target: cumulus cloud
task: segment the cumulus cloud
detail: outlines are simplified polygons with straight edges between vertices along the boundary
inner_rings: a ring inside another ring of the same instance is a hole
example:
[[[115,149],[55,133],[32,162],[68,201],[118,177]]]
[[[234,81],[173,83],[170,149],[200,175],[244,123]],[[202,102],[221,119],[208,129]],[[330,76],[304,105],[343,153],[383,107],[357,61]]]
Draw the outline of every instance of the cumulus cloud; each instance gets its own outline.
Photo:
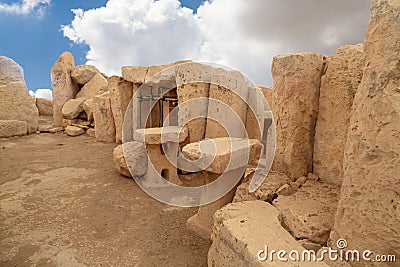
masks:
[[[29,89],[29,94],[37,98],[41,98],[52,99],[52,90],[48,89],[37,89],[36,91],[30,90]]]
[[[74,42],[89,45],[87,56],[88,64],[92,64],[109,74],[119,74],[122,65],[144,65],[161,64],[183,59],[189,59],[214,62],[227,65],[242,71],[257,83],[271,83],[270,70],[273,55],[306,51],[312,51],[329,54],[342,45],[363,42],[369,15],[369,0],[341,0],[331,1],[309,0],[287,0],[283,1],[269,0],[220,0],[206,1],[196,12],[181,6],[179,0],[109,0],[105,7],[84,11],[80,9],[74,10],[75,16],[71,24],[62,27],[64,35]]]
[[[21,15],[33,14],[38,17],[42,17],[47,6],[51,4],[51,0],[22,0],[22,2],[14,2],[10,4],[0,2],[0,13],[5,13]]]

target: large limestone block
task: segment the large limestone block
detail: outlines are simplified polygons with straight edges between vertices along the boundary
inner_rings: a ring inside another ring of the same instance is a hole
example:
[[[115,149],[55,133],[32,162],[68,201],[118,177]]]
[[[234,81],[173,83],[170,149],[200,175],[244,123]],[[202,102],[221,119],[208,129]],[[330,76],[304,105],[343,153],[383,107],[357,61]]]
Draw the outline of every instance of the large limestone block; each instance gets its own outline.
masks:
[[[166,70],[166,69],[171,68],[171,73],[174,79],[175,77],[175,72],[176,68],[172,68],[170,67],[174,67],[180,65],[184,65],[184,64],[192,62],[193,61],[187,60],[183,60],[175,62],[169,64],[161,65],[157,65],[149,66],[148,70],[146,74],[145,81],[146,82],[153,80],[159,80],[163,75],[159,75],[158,76],[159,72]],[[164,73],[167,74],[168,72],[168,71]]]
[[[39,113],[39,115],[46,116],[52,116],[53,114],[53,105],[52,100],[47,99],[43,98],[36,98],[36,105],[38,109]]]
[[[34,100],[29,94],[24,81],[18,82],[12,82],[2,86],[0,86],[0,120],[13,120],[26,121],[28,125],[28,132],[36,132],[38,125],[38,119],[39,113]]]
[[[400,168],[400,43],[400,0],[372,0],[371,15],[364,48],[365,57],[363,78],[355,97],[350,122],[348,138],[345,149],[344,168],[344,175],[340,201],[335,220],[334,232],[331,236],[333,243],[339,238],[347,238],[349,249],[370,250],[377,254],[392,254],[400,256],[400,184],[399,180]],[[362,262],[352,266],[364,266]],[[371,266],[378,266],[378,263],[371,263]]]
[[[148,165],[148,158],[146,148],[144,144],[139,142],[134,141],[132,142],[128,142],[118,146],[114,149],[113,153],[114,161],[117,171],[122,175],[128,177],[133,177],[131,176],[139,177],[143,176],[147,173]]]
[[[205,138],[210,138],[227,137],[228,133],[224,127],[226,123],[234,130],[230,132],[230,137],[234,137],[241,138],[245,137],[245,130],[247,110],[248,86],[243,75],[237,71],[224,71],[219,74],[213,74],[211,78],[210,91],[209,97],[226,105],[226,108],[221,108],[221,106],[213,101],[208,104],[208,115]],[[211,113],[214,118],[209,118]]]
[[[121,144],[122,140],[122,128],[126,111],[133,95],[133,89],[132,91],[133,86],[132,82],[125,81],[125,80],[117,76],[113,76],[108,79],[109,88],[111,99],[111,105],[116,131],[116,142]]]
[[[346,46],[339,48],[329,60],[326,67],[326,72],[322,78],[320,90],[319,107],[318,119],[316,124],[314,148],[313,161],[313,172],[319,176],[322,180],[330,183],[341,184],[343,172],[343,164],[344,148],[346,143],[350,117],[351,109],[355,94],[361,81],[363,73],[363,45]]]
[[[62,112],[64,118],[66,119],[70,119],[70,120],[74,119],[78,117],[80,113],[84,111],[83,108],[83,103],[84,103],[86,99],[84,98],[79,98],[75,99],[72,99],[68,101],[63,105]]]
[[[25,135],[27,134],[28,126],[26,121],[10,120],[0,120],[0,138],[8,137]]]
[[[184,142],[187,138],[188,134],[187,128],[178,126],[165,126],[167,127],[153,128],[139,129],[134,132],[134,140],[147,144],[160,144],[169,142],[180,143]]]
[[[220,267],[225,266],[241,266],[245,267],[250,266],[307,266],[329,266],[322,262],[296,261],[279,261],[276,253],[272,259],[269,254],[273,250],[277,252],[283,250],[289,253],[294,249],[301,255],[305,249],[282,227],[279,218],[279,211],[271,205],[262,201],[249,201],[230,204],[217,211],[214,216],[214,226],[212,236],[212,245],[208,254],[208,266]],[[266,245],[268,257],[264,260],[265,254],[259,252],[266,249]],[[259,256],[264,261],[259,260]],[[285,257],[288,259],[288,253]]]
[[[84,129],[81,128],[76,126],[67,126],[65,130],[65,131],[69,137],[70,136],[73,137],[81,135],[85,133]]]
[[[186,63],[176,67],[176,77],[178,101],[180,107],[178,111],[178,124],[181,126],[185,126],[189,129],[190,142],[197,142],[202,140],[205,136],[208,108],[208,101],[202,100],[197,100],[200,98],[209,98],[210,84],[212,72],[212,67],[210,66],[197,63]],[[193,113],[202,117],[191,120]],[[181,106],[185,101],[192,101],[186,103],[193,103]]]
[[[74,59],[73,55],[69,52],[63,52],[51,69],[52,94],[53,102],[53,122],[54,126],[62,126],[63,115],[62,114],[62,108],[65,102],[75,97],[75,96],[79,89],[77,84],[71,79],[71,73],[75,67],[74,63]]]
[[[71,78],[77,83],[81,85],[83,85],[87,83],[97,74],[101,74],[99,70],[94,66],[90,65],[77,65],[73,70],[71,74]]]
[[[273,108],[277,134],[275,155],[273,169],[277,171],[286,173],[290,177],[298,177],[303,176],[312,171],[312,161],[316,119],[318,114],[318,101],[321,76],[324,70],[324,55],[313,53],[301,53],[289,55],[273,57],[272,74],[274,79],[273,92]]]
[[[101,94],[105,93],[108,89],[108,83],[106,78],[101,74],[96,74],[89,82],[84,85],[80,91],[76,94],[76,98],[85,97],[83,98],[89,99]]]
[[[146,75],[148,71],[149,66],[126,66],[122,67],[122,78],[127,81],[138,84],[143,84],[145,80]]]
[[[296,192],[289,196],[284,196],[280,195],[273,203],[281,212],[281,218],[285,226],[292,235],[297,239],[306,239],[315,243],[323,245],[327,242],[333,225],[340,194],[340,186],[336,185],[312,181],[308,181]]]
[[[118,145],[118,146],[114,148],[113,153],[113,157],[116,169],[122,175],[128,177],[132,177],[131,173],[130,172],[124,156],[123,149],[122,145]]]
[[[94,107],[93,111],[93,115],[95,123],[95,136],[97,141],[106,142],[115,142],[115,137],[116,135],[114,121],[111,107],[110,94],[105,92],[104,94],[94,97],[93,105]]]
[[[188,159],[192,161],[198,161],[196,164],[202,169],[207,166],[205,169],[210,172],[217,174],[221,174],[227,171],[237,169],[251,165],[257,165],[256,163],[259,159],[262,147],[261,141],[254,139],[233,138],[225,137],[220,138],[208,139],[199,142],[187,144],[182,150],[182,154]]]
[[[11,82],[24,82],[24,77],[23,68],[18,64],[16,62],[9,58],[4,56],[0,56],[0,86],[5,85]]]

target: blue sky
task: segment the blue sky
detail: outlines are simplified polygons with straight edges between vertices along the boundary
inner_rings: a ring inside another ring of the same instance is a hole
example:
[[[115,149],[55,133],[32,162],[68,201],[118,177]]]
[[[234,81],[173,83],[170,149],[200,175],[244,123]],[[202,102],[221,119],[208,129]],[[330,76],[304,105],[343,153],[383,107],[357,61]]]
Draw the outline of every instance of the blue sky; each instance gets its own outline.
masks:
[[[331,55],[339,46],[363,42],[368,21],[370,1],[364,0],[338,0],[332,1],[310,0],[211,0],[207,1],[197,0],[0,0],[0,55],[8,56],[23,66],[28,89],[35,91],[40,88],[51,88],[50,69],[62,51],[71,51],[74,55],[76,64],[92,64],[108,75],[120,75],[121,66],[132,65],[152,65],[163,64],[185,59],[218,63],[240,70],[257,84],[272,85],[271,64],[274,55],[311,51]]]
[[[24,15],[14,14],[0,13],[0,54],[9,57],[13,59],[24,68],[26,82],[29,90],[35,91],[40,88],[51,88],[50,73],[50,69],[60,54],[64,51],[70,51],[75,55],[75,65],[84,64],[86,61],[86,54],[88,50],[88,46],[83,44],[74,44],[72,41],[65,37],[60,29],[61,25],[67,25],[73,20],[74,16],[70,9],[82,8],[84,10],[100,7],[105,5],[108,0],[55,0],[46,8],[44,14],[40,19],[36,14],[32,13]],[[200,0],[181,0],[182,6],[188,7],[194,10],[204,1]],[[12,4],[19,1],[0,1],[0,3]]]

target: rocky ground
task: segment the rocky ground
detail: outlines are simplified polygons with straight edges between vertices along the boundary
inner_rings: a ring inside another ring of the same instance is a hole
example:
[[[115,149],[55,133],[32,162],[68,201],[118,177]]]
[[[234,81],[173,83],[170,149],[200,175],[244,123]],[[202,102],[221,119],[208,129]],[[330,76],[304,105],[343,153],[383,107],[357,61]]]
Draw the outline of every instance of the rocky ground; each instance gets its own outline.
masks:
[[[185,229],[185,221],[195,213],[196,209],[175,208],[158,202],[150,197],[139,188],[133,180],[122,177],[116,172],[112,157],[112,151],[116,144],[108,144],[96,142],[89,136],[68,137],[64,134],[36,134],[28,136],[0,139],[0,266],[183,266],[206,266],[210,242],[202,240]]]

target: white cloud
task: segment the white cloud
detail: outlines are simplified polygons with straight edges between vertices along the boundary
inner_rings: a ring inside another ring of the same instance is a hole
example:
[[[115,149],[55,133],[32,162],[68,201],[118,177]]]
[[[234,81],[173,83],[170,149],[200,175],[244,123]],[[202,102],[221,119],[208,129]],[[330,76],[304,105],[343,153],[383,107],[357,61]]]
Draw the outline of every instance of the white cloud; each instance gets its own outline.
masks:
[[[71,24],[62,27],[65,36],[74,42],[87,44],[90,48],[87,54],[88,64],[92,64],[109,74],[120,74],[120,67],[126,65],[146,65],[161,64],[183,59],[217,62],[241,70],[257,83],[271,83],[270,70],[273,55],[305,51],[312,51],[330,54],[338,47],[345,44],[354,44],[363,41],[369,14],[369,1],[361,0],[341,0],[331,1],[309,0],[287,0],[283,1],[269,0],[215,0],[204,3],[194,15],[191,9],[181,7],[178,0],[109,0],[105,7],[84,11],[80,9],[74,11],[75,17]]]
[[[48,89],[38,89],[34,92],[33,90],[29,90],[29,94],[32,96],[36,97],[37,98],[41,98],[52,99],[52,90]]]
[[[16,2],[9,4],[1,2],[0,3],[0,13],[5,13],[21,15],[33,14],[40,18],[44,15],[44,12],[46,8],[51,2],[51,0],[22,0],[22,2]]]

